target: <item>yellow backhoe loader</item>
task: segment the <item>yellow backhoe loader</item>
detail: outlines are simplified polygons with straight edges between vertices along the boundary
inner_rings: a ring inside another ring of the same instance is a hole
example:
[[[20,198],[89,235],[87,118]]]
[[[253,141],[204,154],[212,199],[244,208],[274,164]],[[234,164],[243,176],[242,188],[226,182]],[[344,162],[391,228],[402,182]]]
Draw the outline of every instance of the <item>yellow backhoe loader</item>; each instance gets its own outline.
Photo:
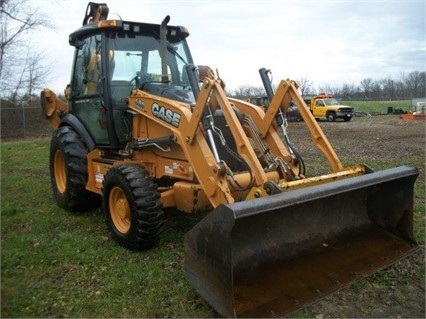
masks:
[[[186,39],[190,33],[185,27],[168,25],[169,15],[159,25],[108,19],[108,5],[89,2],[82,27],[70,34],[69,42],[75,49],[71,81],[65,91],[68,102],[63,102],[48,88],[41,92],[42,112],[54,127],[50,150],[50,169],[53,194],[58,206],[71,210],[86,210],[101,201],[111,235],[122,246],[135,250],[149,249],[161,239],[165,208],[174,208],[187,213],[208,212],[205,218],[185,235],[185,271],[188,281],[220,315],[228,317],[267,317],[288,314],[385,267],[418,249],[413,233],[413,186],[419,171],[413,166],[403,166],[376,172],[361,164],[343,167],[332,147],[306,106],[293,80],[282,80],[274,93],[267,79],[268,71],[261,68],[260,73],[270,102],[267,109],[226,96],[223,82],[209,67],[194,65]],[[290,144],[287,134],[285,113],[291,102],[296,104],[317,148],[323,153],[330,166],[329,173],[321,176],[305,177],[303,160]]]

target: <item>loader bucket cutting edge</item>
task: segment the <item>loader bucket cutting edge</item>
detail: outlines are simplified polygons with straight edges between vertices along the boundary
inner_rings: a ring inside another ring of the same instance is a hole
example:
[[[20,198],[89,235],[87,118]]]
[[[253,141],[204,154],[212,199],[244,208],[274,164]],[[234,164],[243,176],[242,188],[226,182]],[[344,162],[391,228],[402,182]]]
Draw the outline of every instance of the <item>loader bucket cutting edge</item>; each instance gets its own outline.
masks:
[[[413,233],[413,204],[414,184],[419,171],[413,166],[401,166],[395,168],[316,186],[309,187],[266,197],[227,205],[220,205],[185,235],[185,270],[188,281],[207,302],[223,317],[273,317],[288,314],[304,307],[340,289],[361,278],[372,274],[411,254],[418,249]]]

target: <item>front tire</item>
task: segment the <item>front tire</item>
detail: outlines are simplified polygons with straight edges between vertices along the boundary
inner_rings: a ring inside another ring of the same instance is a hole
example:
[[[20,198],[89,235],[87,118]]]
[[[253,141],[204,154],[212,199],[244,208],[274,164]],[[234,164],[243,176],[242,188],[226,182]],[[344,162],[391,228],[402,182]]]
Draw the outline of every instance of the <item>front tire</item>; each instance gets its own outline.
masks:
[[[326,116],[327,121],[330,122],[334,122],[336,118],[336,114],[333,112],[328,112]]]
[[[78,134],[70,126],[64,126],[58,128],[54,133],[51,140],[49,162],[52,191],[56,202],[60,207],[70,210],[83,211],[93,207],[99,203],[99,196],[86,190],[86,186],[88,178],[87,163],[87,155],[88,151],[87,147]]]
[[[164,216],[160,200],[160,196],[157,190],[157,186],[150,177],[147,171],[138,165],[122,165],[111,168],[107,173],[103,182],[103,208],[106,215],[107,225],[111,233],[112,238],[122,246],[132,250],[145,250],[151,248],[159,241],[162,231]]]

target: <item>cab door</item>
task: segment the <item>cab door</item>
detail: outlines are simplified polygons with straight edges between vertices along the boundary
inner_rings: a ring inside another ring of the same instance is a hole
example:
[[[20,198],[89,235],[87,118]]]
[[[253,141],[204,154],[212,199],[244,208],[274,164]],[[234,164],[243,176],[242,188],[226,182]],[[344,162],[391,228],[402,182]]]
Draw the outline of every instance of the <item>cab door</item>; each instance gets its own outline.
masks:
[[[326,111],[325,103],[324,100],[320,99],[318,99],[314,101],[313,109],[312,107],[314,117],[325,117]]]
[[[100,82],[102,78],[103,70],[101,60],[101,51],[102,35],[96,34],[79,40],[76,48],[74,60],[74,67],[71,80],[71,91],[69,95],[71,109],[71,113],[77,117],[85,127],[90,134],[97,145],[100,146],[104,145],[106,146],[110,144],[107,127],[106,112],[103,102],[102,95],[102,86]]]

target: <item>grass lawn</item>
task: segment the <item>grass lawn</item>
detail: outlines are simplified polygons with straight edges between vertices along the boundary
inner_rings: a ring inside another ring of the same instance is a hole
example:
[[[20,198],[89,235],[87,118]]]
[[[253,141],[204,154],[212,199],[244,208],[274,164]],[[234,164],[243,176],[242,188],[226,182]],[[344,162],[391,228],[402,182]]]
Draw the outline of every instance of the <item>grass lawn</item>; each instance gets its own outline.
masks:
[[[411,111],[412,107],[411,106],[411,100],[398,100],[396,101],[340,101],[345,105],[353,106],[356,113],[357,112],[368,112],[387,113],[389,107],[392,107],[394,110],[400,108],[404,111]]]
[[[158,247],[143,253],[131,252],[119,246],[108,236],[103,214],[99,208],[85,213],[70,213],[57,207],[51,194],[48,164],[49,140],[30,140],[32,141],[9,142],[1,144],[1,193],[2,197],[1,206],[1,317],[215,317],[215,313],[195,292],[186,281],[182,267],[183,259],[183,236],[197,222],[198,216],[169,214],[165,232]]]

